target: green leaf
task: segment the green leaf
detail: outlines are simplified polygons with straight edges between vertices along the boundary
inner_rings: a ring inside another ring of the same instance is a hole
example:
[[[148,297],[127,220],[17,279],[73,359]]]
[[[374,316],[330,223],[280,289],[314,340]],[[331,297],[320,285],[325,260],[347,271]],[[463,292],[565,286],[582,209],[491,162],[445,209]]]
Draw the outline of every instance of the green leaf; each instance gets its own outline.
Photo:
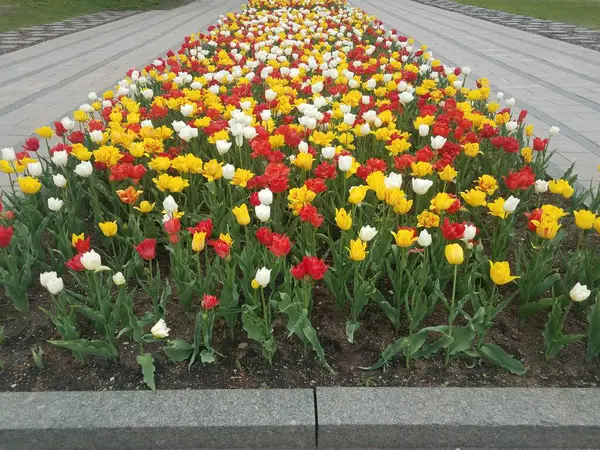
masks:
[[[375,370],[387,364],[399,353],[403,352],[409,344],[409,343],[406,337],[402,337],[390,345],[383,351],[381,356],[379,360],[373,365],[364,369],[368,370]]]
[[[527,372],[521,362],[506,354],[502,348],[494,344],[488,343],[484,343],[479,349],[479,351],[482,355],[495,364],[516,375],[523,375]]]
[[[471,348],[472,342],[475,336],[475,331],[468,327],[456,327],[456,326],[452,328],[451,335],[454,341],[448,345],[448,350],[451,355],[453,355],[463,351]]]
[[[561,279],[560,274],[556,273],[548,276],[532,290],[531,298],[537,298],[552,287],[555,283]]]
[[[333,371],[326,361],[324,351],[317,337],[316,332],[314,328],[308,319],[304,322],[306,323],[303,329],[304,334],[308,340],[311,344],[319,359],[332,373]]]
[[[213,363],[215,360],[213,351],[208,349],[204,349],[200,354],[202,364],[203,363]]]
[[[0,345],[3,345],[5,341],[5,331],[3,326],[0,326]]]
[[[74,354],[98,356],[99,357],[105,357],[116,358],[117,354],[116,348],[110,343],[100,340],[95,340],[80,339],[76,340],[72,340],[68,341],[64,340],[52,340],[47,342],[53,345],[71,350]]]
[[[144,383],[153,391],[156,391],[155,381],[154,377],[155,371],[154,360],[151,354],[142,354],[137,356],[136,360],[142,369],[143,379]]]
[[[346,327],[345,329],[347,338],[350,343],[353,343],[353,338],[355,331],[359,329],[360,327],[360,323],[351,319],[349,319],[346,323]]]
[[[441,349],[446,348],[454,341],[453,337],[445,335],[432,343],[425,343],[420,351],[414,352],[411,356],[416,359],[419,358],[428,358]]]
[[[194,350],[194,346],[180,339],[168,340],[168,344],[163,347],[163,350],[168,357],[174,362],[181,362],[187,360],[192,354]]]
[[[259,319],[252,316],[249,312],[245,311],[242,315],[243,328],[247,333],[249,338],[256,341],[260,343],[264,340],[264,333],[262,328],[259,323]]]
[[[523,320],[525,320],[536,313],[540,311],[551,307],[554,303],[554,298],[550,297],[548,298],[544,298],[534,302],[530,302],[523,305],[519,308],[519,317]]]
[[[37,353],[36,351],[32,349],[32,355],[34,362],[34,364],[40,369],[44,368],[43,367],[43,356],[44,352],[40,346]]]
[[[592,306],[588,314],[587,319],[589,324],[587,332],[587,357],[590,361],[592,358],[600,353],[600,293],[598,293],[596,297],[595,302]]]
[[[194,348],[189,364],[189,368],[194,363],[200,351],[200,348],[203,342],[202,337],[202,325],[203,327],[202,311],[199,311],[196,316],[194,336],[194,342],[193,344]]]

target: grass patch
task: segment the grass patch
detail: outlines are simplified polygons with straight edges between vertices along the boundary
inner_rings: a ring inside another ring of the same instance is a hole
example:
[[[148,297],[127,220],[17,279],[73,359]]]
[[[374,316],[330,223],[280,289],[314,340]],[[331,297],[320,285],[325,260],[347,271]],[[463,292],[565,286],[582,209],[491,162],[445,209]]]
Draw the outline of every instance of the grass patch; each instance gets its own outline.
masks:
[[[0,0],[0,32],[12,30],[23,27],[48,23],[97,12],[111,10],[116,11],[137,10],[168,9],[182,4],[185,0]]]
[[[512,13],[582,26],[587,28],[600,29],[600,0],[453,0],[459,3],[464,4],[474,5],[486,8],[504,11]]]

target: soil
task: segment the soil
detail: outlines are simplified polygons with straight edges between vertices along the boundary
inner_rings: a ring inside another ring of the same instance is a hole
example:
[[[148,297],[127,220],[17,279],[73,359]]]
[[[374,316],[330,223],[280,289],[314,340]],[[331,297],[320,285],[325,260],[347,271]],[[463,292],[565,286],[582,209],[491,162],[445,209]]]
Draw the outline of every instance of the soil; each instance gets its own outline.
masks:
[[[325,287],[317,287],[315,291],[315,308],[311,316],[328,361],[336,373],[329,373],[310,351],[305,357],[302,343],[295,337],[288,338],[283,322],[274,323],[278,347],[271,366],[263,359],[260,348],[239,326],[232,339],[224,321],[215,323],[214,348],[224,356],[208,366],[197,361],[189,370],[187,363],[175,364],[168,359],[158,344],[147,344],[147,350],[155,357],[157,389],[260,388],[283,388],[327,386],[397,386],[578,387],[594,387],[600,385],[600,357],[586,362],[584,343],[572,344],[563,350],[556,359],[548,363],[544,357],[541,331],[547,317],[540,313],[523,324],[517,317],[516,307],[510,306],[498,316],[489,338],[522,362],[529,369],[524,376],[513,375],[484,361],[476,364],[466,360],[454,360],[446,370],[441,353],[429,359],[414,361],[407,371],[401,357],[384,370],[368,371],[360,369],[376,362],[384,348],[400,336],[393,328],[377,307],[367,306],[353,345],[347,341],[344,330],[345,312],[338,310]],[[7,339],[0,349],[0,357],[6,367],[0,373],[0,391],[87,390],[120,390],[145,389],[136,360],[137,348],[136,343],[121,341],[118,362],[89,356],[84,363],[75,360],[69,351],[52,346],[45,340],[59,338],[51,323],[40,309],[50,307],[49,295],[40,289],[31,302],[31,313],[25,319],[2,299],[0,309]],[[180,337],[191,341],[191,337],[179,332],[193,329],[194,314],[173,301],[169,306],[168,325]],[[567,319],[566,331],[581,334],[585,328],[584,317],[575,311]],[[38,368],[33,362],[32,351],[40,346],[44,349],[43,368]],[[436,311],[424,325],[444,324],[445,311]]]

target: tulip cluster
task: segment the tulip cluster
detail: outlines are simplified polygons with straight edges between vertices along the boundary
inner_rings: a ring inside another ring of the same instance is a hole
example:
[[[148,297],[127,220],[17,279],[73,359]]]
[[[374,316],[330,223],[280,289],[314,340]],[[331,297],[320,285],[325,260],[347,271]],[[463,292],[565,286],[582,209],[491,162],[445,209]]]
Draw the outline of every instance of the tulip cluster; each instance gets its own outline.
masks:
[[[510,301],[518,302],[522,317],[548,310],[547,355],[552,358],[571,339],[561,330],[572,299],[591,311],[590,320],[600,321],[599,276],[600,192],[575,190],[572,174],[553,180],[546,171],[557,126],[540,135],[525,122],[527,114],[501,93],[492,94],[488,79],[469,80],[470,68],[444,66],[427,47],[384,27],[381,21],[339,0],[251,0],[242,12],[224,16],[206,32],[187,36],[180,49],[130,72],[110,91],[94,94],[72,116],[36,130],[21,151],[2,149],[0,169],[11,177],[11,187],[2,200],[10,211],[0,212],[0,275],[15,306],[26,311],[27,272],[42,271],[41,283],[54,297],[54,310],[47,312],[64,339],[52,342],[83,358],[86,354],[116,357],[116,336],[129,335],[141,346],[138,359],[147,384],[153,388],[153,360],[145,344],[161,344],[171,360],[212,363],[219,354],[212,346],[213,327],[242,328],[271,362],[277,351],[276,317],[329,367],[312,321],[318,312],[311,296],[315,284],[324,285],[346,318],[347,340],[368,339],[359,327],[363,310],[369,304],[381,309],[382,326],[392,325],[399,337],[374,367],[379,367],[399,353],[408,361],[442,352],[447,364],[460,357],[485,359],[518,374],[526,368],[488,339],[488,331]],[[167,327],[169,302],[178,301],[197,317],[193,343],[179,339],[188,331]],[[79,314],[95,323],[105,339],[88,340],[76,329]],[[436,309],[447,311],[448,321],[430,328],[421,325]],[[147,310],[137,317],[128,285],[137,287]],[[600,353],[599,336],[583,336],[590,358]],[[118,302],[110,302],[111,289],[120,292]],[[74,280],[72,291],[60,292]],[[600,322],[588,327],[598,333]]]

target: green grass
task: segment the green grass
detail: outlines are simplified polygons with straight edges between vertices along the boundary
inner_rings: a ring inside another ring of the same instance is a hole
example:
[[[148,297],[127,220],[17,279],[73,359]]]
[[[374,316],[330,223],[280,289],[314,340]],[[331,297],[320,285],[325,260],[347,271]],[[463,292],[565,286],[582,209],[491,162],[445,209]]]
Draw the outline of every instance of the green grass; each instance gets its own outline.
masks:
[[[182,0],[0,0],[0,32],[17,29],[23,27],[53,22],[92,13],[109,10],[143,10],[171,8],[182,3]]]
[[[600,29],[600,0],[453,0],[459,3],[473,5],[528,16],[572,24],[595,29]]]

